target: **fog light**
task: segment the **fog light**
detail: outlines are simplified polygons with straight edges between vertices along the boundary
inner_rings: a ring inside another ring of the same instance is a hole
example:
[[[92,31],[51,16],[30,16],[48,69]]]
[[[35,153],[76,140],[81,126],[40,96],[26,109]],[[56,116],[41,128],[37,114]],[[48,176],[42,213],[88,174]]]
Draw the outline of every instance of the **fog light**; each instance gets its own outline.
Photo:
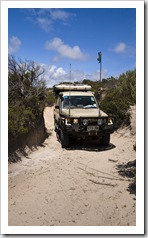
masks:
[[[74,118],[76,119],[73,119],[73,123],[76,124],[78,124],[78,119]]]
[[[99,124],[97,125],[102,125],[103,124],[103,120],[102,119],[98,119],[97,123]]]
[[[86,119],[83,120],[83,125],[86,126],[88,125],[88,120]]]

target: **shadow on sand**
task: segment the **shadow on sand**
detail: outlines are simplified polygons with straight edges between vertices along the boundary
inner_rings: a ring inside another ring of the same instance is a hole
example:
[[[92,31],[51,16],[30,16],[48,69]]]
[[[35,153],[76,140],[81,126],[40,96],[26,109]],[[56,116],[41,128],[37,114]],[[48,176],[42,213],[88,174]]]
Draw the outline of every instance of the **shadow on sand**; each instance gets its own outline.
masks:
[[[90,139],[84,140],[80,139],[82,140],[72,140],[70,145],[67,149],[66,147],[66,150],[78,150],[93,151],[99,152],[100,151],[105,151],[110,150],[116,147],[116,146],[111,143],[107,146],[103,146],[98,143],[98,141],[94,140],[88,140]]]

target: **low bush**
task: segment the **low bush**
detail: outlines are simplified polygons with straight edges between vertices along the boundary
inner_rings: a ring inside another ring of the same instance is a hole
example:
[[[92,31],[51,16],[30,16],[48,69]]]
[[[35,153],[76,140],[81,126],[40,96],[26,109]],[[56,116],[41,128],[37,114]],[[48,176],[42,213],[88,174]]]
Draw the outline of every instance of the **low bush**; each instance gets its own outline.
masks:
[[[116,130],[121,124],[125,124],[128,125],[130,121],[130,115],[128,112],[130,105],[132,105],[136,104],[136,72],[135,70],[133,71],[128,71],[124,74],[120,75],[118,81],[116,88],[106,90],[106,95],[100,104],[101,109],[105,111],[108,114],[110,114],[114,116],[115,118],[115,126]]]

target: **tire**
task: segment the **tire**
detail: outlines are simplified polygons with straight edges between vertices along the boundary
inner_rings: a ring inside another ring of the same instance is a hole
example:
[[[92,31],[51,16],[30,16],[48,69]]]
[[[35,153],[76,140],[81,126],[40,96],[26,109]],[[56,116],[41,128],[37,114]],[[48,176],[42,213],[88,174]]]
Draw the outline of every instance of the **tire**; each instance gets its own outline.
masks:
[[[60,133],[60,139],[62,147],[63,148],[67,148],[69,145],[69,137],[61,128]]]
[[[105,134],[102,139],[101,141],[101,145],[104,146],[108,146],[110,143],[110,134]]]
[[[54,131],[57,132],[58,132],[56,120],[54,118]]]
[[[60,141],[60,137],[59,132],[56,132],[56,137],[58,141]]]

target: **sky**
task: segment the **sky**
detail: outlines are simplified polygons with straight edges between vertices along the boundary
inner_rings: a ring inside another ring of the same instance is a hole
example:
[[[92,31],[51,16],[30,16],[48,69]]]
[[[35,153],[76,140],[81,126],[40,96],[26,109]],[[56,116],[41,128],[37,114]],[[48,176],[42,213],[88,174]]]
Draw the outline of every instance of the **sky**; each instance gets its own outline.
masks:
[[[128,70],[134,70],[136,67],[136,8],[8,8],[8,48],[9,54],[14,55],[16,59],[20,58],[23,60],[31,60],[44,67],[45,71],[44,76],[48,86],[52,86],[60,82],[67,81],[81,81],[84,79],[88,79],[96,81],[100,79],[100,65],[97,60],[98,52],[102,51],[102,78],[117,77]]]

